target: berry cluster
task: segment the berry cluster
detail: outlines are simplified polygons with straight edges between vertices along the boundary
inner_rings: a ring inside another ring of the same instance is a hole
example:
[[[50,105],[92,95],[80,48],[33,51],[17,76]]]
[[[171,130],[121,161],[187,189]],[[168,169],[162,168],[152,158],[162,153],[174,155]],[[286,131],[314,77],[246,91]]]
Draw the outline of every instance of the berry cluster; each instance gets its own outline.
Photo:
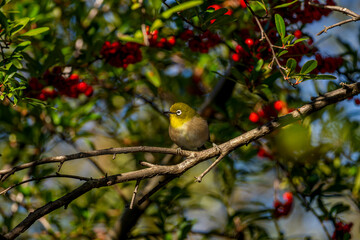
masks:
[[[127,68],[127,65],[136,63],[142,60],[142,54],[140,50],[140,45],[136,43],[132,42],[128,42],[124,45],[119,42],[115,42],[111,43],[107,40],[103,45],[101,50],[100,52],[106,62],[115,67],[121,68]]]
[[[231,54],[233,55],[231,56],[233,61],[238,62],[241,60],[242,60],[246,59],[250,57],[250,55],[241,45],[237,45],[235,49],[235,53]],[[251,40],[249,39],[251,38],[247,39],[245,40]]]
[[[295,23],[299,22],[306,23],[313,23],[311,22],[320,20],[323,16],[328,16],[331,12],[331,10],[312,6],[309,4],[309,0],[307,0],[303,3],[300,2],[300,1],[293,4],[288,7],[290,8],[280,8],[276,9],[276,13],[280,14],[288,23]],[[335,0],[327,0],[325,5],[330,5],[332,6],[336,5],[334,1]],[[318,4],[319,2],[318,0],[314,0],[313,2]],[[292,0],[288,0],[285,2],[289,3],[293,1]]]
[[[274,204],[274,217],[277,218],[278,218],[289,215],[293,205],[293,194],[290,192],[285,192],[282,196],[285,202],[284,203],[277,199],[275,199]]]
[[[284,115],[292,111],[292,110],[287,107],[287,103],[283,101],[279,100],[275,102],[273,103],[275,104],[269,104],[264,106],[255,112],[251,112],[249,116],[249,120],[254,123],[262,124],[278,116],[278,114]]]
[[[261,42],[257,39],[255,40],[249,36],[249,32],[246,30],[242,30],[239,34],[244,40],[243,44],[240,44],[236,46],[235,51],[236,52],[231,55],[232,60],[236,62],[242,63],[243,65],[248,67],[247,71],[251,72],[255,63],[256,59],[268,59],[272,56],[271,54],[271,50],[263,41]],[[273,30],[268,32],[268,37],[273,36],[275,39],[276,35],[276,32],[277,31]],[[247,46],[247,48],[244,47]]]
[[[69,96],[67,97],[76,98],[83,92],[89,98],[93,93],[93,87],[84,82],[81,82],[79,77],[76,73],[71,75],[67,78],[64,78],[62,74],[62,69],[59,67],[54,67],[51,71],[47,70],[41,78],[37,78],[33,77],[29,80],[30,89],[28,93],[28,96],[44,101],[50,98],[54,98],[60,95]]]
[[[211,8],[215,10],[216,11],[222,8],[221,6],[217,4],[215,4],[208,6],[207,10],[208,9],[212,9]],[[226,13],[223,15],[232,15],[233,11],[229,9],[228,9]],[[210,20],[210,23],[213,24],[216,20],[217,19],[214,19]]]
[[[351,239],[351,235],[350,232],[353,225],[353,223],[345,224],[344,223],[340,221],[335,224],[335,230],[332,236],[332,240],[336,240]]]
[[[161,48],[170,49],[175,45],[176,41],[176,40],[175,36],[171,36],[167,38],[158,38],[158,30],[153,30],[155,31],[150,32],[149,26],[147,26],[146,30],[148,38],[149,44],[152,47],[156,47]]]
[[[184,41],[187,41],[188,43],[189,48],[194,52],[208,53],[209,49],[217,45],[221,42],[219,35],[212,33],[208,30],[205,32],[199,35],[195,35],[193,31],[188,29],[184,31],[184,32],[180,34],[180,38]]]
[[[313,73],[332,73],[336,71],[343,63],[343,58],[341,57],[324,57],[319,54],[315,54],[317,55],[315,56],[318,63],[318,67],[315,69],[314,69]]]

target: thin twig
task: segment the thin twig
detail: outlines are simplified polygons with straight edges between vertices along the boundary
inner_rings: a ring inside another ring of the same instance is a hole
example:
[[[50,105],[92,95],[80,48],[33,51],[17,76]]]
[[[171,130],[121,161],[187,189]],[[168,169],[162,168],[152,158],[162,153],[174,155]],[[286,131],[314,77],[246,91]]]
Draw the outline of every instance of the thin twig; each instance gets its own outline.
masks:
[[[201,182],[203,177],[217,165],[227,154],[225,153],[226,154],[222,154],[209,166],[200,176],[196,177],[195,176],[195,181],[199,183]]]
[[[139,185],[140,183],[140,179],[138,179],[136,183],[134,191],[132,197],[131,202],[129,208],[129,209],[133,209],[134,204],[137,192],[138,192]]]
[[[87,181],[91,179],[91,178],[84,177],[73,175],[62,174],[56,173],[58,174],[50,175],[46,176],[37,178],[31,178],[18,183],[11,186],[7,188],[0,192],[0,195],[7,193],[10,190],[16,187],[29,182],[34,181],[39,181],[44,179],[55,178],[69,178],[76,179],[84,181]]]
[[[313,1],[309,1],[309,5],[325,9],[327,9],[335,11],[340,12],[347,15],[351,18],[337,23],[327,27],[328,26],[324,26],[324,29],[318,33],[317,32],[317,36],[322,35],[320,34],[325,33],[330,29],[343,25],[347,23],[358,21],[360,20],[360,15],[344,7],[338,6],[327,5],[314,3]]]
[[[318,33],[317,32],[317,36],[321,35],[323,33],[327,33],[328,30],[342,25],[347,23],[352,22],[359,21],[360,19],[360,15],[359,17],[351,19],[348,19],[337,23],[327,27],[328,26],[324,26],[324,29]]]

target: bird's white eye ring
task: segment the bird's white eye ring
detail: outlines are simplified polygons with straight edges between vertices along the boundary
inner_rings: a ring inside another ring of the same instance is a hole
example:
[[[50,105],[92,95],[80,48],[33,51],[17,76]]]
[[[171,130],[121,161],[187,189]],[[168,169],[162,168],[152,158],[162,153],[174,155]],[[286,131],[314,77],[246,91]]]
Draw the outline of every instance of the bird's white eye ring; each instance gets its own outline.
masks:
[[[177,110],[176,113],[179,117],[182,113],[182,111],[181,110]]]

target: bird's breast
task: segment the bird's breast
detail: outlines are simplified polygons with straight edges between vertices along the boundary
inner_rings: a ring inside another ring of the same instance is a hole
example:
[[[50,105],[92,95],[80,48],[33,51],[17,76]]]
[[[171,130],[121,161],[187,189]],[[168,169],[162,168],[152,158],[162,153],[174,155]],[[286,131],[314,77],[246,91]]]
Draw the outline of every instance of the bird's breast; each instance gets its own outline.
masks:
[[[208,125],[206,121],[200,117],[195,117],[180,126],[174,127],[170,125],[169,130],[169,134],[172,141],[176,143],[179,147],[189,149],[196,149],[204,145],[204,144],[209,138],[209,134]]]

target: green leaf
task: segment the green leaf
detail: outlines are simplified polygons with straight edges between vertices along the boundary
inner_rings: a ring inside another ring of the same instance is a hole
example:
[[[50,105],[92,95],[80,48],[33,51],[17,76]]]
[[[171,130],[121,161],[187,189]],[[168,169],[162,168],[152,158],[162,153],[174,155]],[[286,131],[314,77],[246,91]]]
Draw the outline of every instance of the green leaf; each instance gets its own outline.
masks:
[[[202,4],[204,2],[201,0],[196,0],[194,1],[190,1],[182,3],[171,8],[162,13],[162,17],[166,19],[170,18],[174,13],[186,10]]]
[[[30,30],[27,32],[19,36],[26,37],[24,36],[28,37],[37,35],[45,32],[49,30],[49,27],[42,27],[38,28]]]
[[[18,69],[22,69],[22,67],[23,67],[21,62],[17,59],[12,59],[11,61],[13,65],[14,66]]]
[[[353,195],[357,197],[359,196],[360,186],[360,167],[357,168],[357,173],[354,181],[354,185],[352,191]]]
[[[259,1],[254,1],[255,4],[257,4],[263,9],[267,12],[267,10],[264,4]]]
[[[151,5],[157,10],[161,8],[162,2],[161,0],[150,0]]]
[[[135,3],[131,6],[131,10],[135,10],[141,7],[141,4],[139,3]]]
[[[158,19],[156,19],[153,23],[150,28],[150,31],[153,31],[160,28],[160,27],[164,26],[164,24],[162,20]]]
[[[304,38],[300,38],[294,41],[294,44],[296,44],[296,43],[304,41],[310,39],[306,37]]]
[[[313,74],[310,74],[310,77],[315,80],[336,80],[337,78],[336,76],[324,74],[317,75]]]
[[[278,54],[278,58],[279,57],[289,52],[286,50],[284,50]]]
[[[10,33],[11,36],[23,29],[28,23],[30,20],[30,18],[26,17],[27,18],[23,18],[16,21],[18,22],[11,28]]]
[[[132,37],[128,35],[122,35],[124,36],[120,36],[119,39],[124,41],[127,42],[135,42],[141,44],[143,44],[143,40],[142,38],[140,39]]]
[[[290,57],[287,61],[286,66],[289,70],[290,73],[294,71],[297,65],[297,61],[295,59],[291,58]]]
[[[145,75],[148,80],[156,87],[160,87],[161,83],[161,79],[159,74],[157,70],[154,66],[150,64],[149,66],[150,67],[146,69]]]
[[[289,3],[285,3],[280,5],[275,6],[274,9],[278,8],[282,8],[287,7],[293,4],[299,0],[295,0]]]
[[[309,73],[317,67],[317,61],[315,60],[310,60],[306,62],[303,66],[300,71],[300,74],[307,74]]]
[[[264,63],[264,61],[265,60],[261,59],[256,63],[255,69],[258,73],[262,68]]]
[[[294,35],[290,34],[288,35],[284,38],[283,37],[282,41],[283,44],[292,43],[290,42],[294,39]]]
[[[349,210],[351,208],[347,205],[345,205],[341,203],[338,203],[336,204],[332,207],[331,208],[329,212],[330,217],[331,216],[334,214],[333,218],[334,216],[335,218],[337,214],[344,212]]]
[[[0,11],[0,24],[2,29],[6,29],[5,30],[6,33],[8,28],[8,24],[7,17],[2,13],[4,12]]]
[[[15,52],[19,52],[23,50],[32,43],[30,42],[32,41],[25,41],[21,43],[17,46],[16,47],[12,54],[17,53]]]
[[[285,23],[283,19],[280,14],[275,14],[275,22],[278,33],[280,34],[281,38],[284,38],[285,34]]]

